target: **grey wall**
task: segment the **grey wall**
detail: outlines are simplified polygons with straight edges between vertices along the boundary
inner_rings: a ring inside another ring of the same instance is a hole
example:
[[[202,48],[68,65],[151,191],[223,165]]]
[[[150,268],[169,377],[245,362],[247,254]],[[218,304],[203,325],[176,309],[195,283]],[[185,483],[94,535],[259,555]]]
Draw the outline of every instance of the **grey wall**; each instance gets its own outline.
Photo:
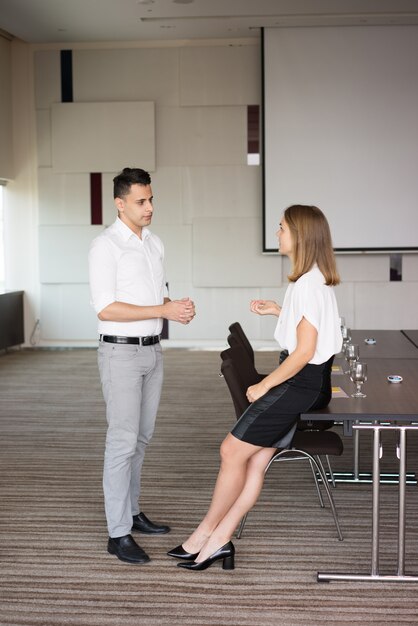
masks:
[[[74,102],[87,103],[151,101],[155,106],[155,171],[151,172],[156,209],[152,227],[163,239],[166,249],[166,264],[171,298],[189,295],[195,300],[198,314],[190,326],[170,325],[170,338],[181,341],[224,340],[230,323],[239,319],[253,340],[270,340],[275,321],[251,315],[247,307],[251,298],[270,297],[281,300],[286,287],[287,261],[275,256],[262,254],[261,172],[259,166],[247,166],[247,105],[260,104],[260,49],[258,43],[231,45],[228,41],[188,45],[96,49],[73,49]],[[41,320],[40,343],[46,345],[90,344],[96,337],[96,319],[89,305],[86,260],[89,242],[103,227],[90,225],[89,172],[57,172],[54,165],[51,113],[55,104],[60,102],[60,49],[34,49],[34,106],[36,117],[37,177],[34,187],[38,198],[35,225],[38,235],[38,259],[37,297],[32,300],[33,317]],[[418,255],[403,255],[403,282],[389,283],[389,255],[339,256],[339,265],[343,281],[336,291],[342,313],[352,328],[394,328],[417,327],[418,283]],[[113,172],[103,171],[104,224],[110,224],[115,218],[111,181],[117,171],[127,165],[141,166],[141,162],[125,163],[123,147],[115,146],[119,167]],[[83,151],[83,134],[78,131],[78,150]],[[277,206],[277,220],[284,207]]]

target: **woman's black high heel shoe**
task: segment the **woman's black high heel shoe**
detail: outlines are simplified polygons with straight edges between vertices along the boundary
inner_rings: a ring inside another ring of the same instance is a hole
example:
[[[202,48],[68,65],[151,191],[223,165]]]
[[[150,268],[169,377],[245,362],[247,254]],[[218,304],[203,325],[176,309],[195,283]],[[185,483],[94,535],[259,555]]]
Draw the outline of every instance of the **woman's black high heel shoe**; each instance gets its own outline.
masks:
[[[222,559],[223,560],[222,567],[225,570],[234,570],[234,561],[235,549],[233,543],[230,541],[205,560],[201,562],[196,562],[178,563],[177,566],[183,568],[196,571],[204,570],[211,566],[215,562]]]
[[[196,557],[197,557],[199,553],[189,553],[185,551],[181,544],[180,545],[173,549],[167,552],[167,555],[171,557],[180,559],[188,561],[194,561]]]

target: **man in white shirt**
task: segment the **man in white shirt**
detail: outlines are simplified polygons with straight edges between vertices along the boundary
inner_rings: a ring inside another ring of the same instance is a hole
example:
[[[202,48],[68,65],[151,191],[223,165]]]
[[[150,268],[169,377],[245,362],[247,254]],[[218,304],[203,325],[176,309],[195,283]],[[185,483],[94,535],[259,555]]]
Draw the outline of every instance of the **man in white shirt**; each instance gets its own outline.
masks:
[[[104,462],[103,483],[106,515],[109,534],[108,551],[123,561],[134,563],[146,563],[151,559],[137,544],[130,533],[134,530],[147,534],[161,534],[169,532],[170,527],[151,522],[139,509],[140,483],[141,471],[146,447],[152,436],[161,393],[163,370],[160,336],[164,318],[187,325],[195,315],[194,303],[188,298],[172,301],[166,296],[163,264],[164,250],[161,240],[148,230],[154,210],[150,175],[142,169],[125,168],[114,180],[114,199],[118,214],[116,221],[93,240],[89,254],[89,265],[91,301],[99,319],[98,329],[100,337],[98,360],[108,425]]]

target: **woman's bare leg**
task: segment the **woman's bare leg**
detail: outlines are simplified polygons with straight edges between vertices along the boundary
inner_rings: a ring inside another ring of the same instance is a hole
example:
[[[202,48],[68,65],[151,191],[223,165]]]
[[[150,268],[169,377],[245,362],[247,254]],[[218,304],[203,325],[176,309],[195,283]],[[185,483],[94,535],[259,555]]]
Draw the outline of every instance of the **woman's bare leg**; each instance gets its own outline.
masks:
[[[219,548],[227,543],[231,538],[237,526],[244,515],[253,507],[257,500],[261,491],[264,482],[265,470],[272,456],[277,450],[274,448],[261,448],[248,460],[246,471],[246,479],[239,495],[231,505],[217,525],[213,530],[195,561],[203,561],[213,554]]]
[[[223,442],[220,449],[221,463],[210,506],[207,513],[197,528],[183,544],[183,548],[188,552],[193,553],[199,552],[207,540],[239,496],[247,479],[247,465],[250,459],[263,448],[241,441],[229,433]]]

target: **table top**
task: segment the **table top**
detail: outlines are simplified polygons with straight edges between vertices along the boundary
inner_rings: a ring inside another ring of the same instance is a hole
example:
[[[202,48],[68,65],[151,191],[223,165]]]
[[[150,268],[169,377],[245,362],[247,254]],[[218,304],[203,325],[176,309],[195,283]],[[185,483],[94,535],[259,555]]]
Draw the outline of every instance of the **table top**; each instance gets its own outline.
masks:
[[[329,405],[323,409],[301,414],[301,420],[325,420],[334,419],[350,421],[361,419],[384,421],[418,421],[418,359],[405,358],[405,359],[374,358],[367,361],[368,367],[368,380],[363,386],[363,392],[368,396],[364,398],[352,398],[351,394],[356,388],[347,375],[341,374],[332,376],[332,385],[341,387],[349,397],[333,397]],[[396,374],[403,376],[403,382],[395,384],[388,382],[387,377]],[[336,364],[343,363],[337,359]]]
[[[401,333],[405,336],[418,348],[418,330],[402,330]]]
[[[418,359],[418,331],[383,330],[351,330],[351,343],[358,344],[359,346],[360,359],[368,362],[369,359],[382,358],[407,358]],[[417,346],[403,333],[407,332],[416,332],[417,336]],[[372,338],[376,339],[376,344],[369,345],[364,342],[365,338]]]

